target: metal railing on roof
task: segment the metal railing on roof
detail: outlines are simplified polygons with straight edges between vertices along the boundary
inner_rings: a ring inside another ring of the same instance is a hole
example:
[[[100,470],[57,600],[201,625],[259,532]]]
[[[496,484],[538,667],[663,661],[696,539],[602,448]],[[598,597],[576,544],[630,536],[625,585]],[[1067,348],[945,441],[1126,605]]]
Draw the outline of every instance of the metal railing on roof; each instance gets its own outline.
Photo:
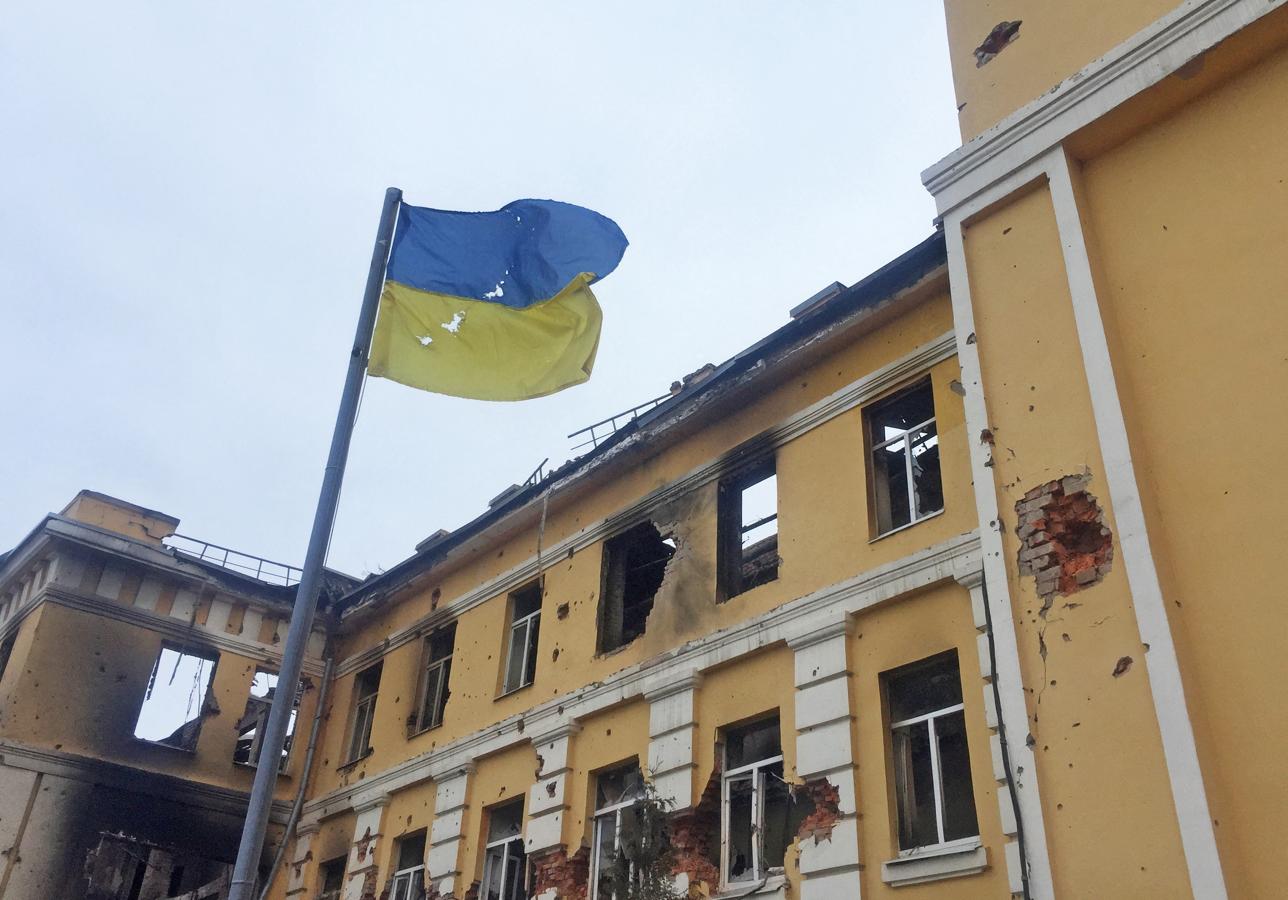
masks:
[[[163,543],[176,553],[196,560],[225,568],[233,572],[270,584],[290,587],[298,583],[302,574],[302,569],[287,564],[269,560],[219,545],[175,533],[164,539]]]
[[[654,408],[673,395],[667,393],[583,428],[568,435],[568,439],[575,439],[584,435],[588,435],[587,439],[573,446],[571,451],[575,454],[578,450],[588,447],[595,448],[602,442],[641,414]]]

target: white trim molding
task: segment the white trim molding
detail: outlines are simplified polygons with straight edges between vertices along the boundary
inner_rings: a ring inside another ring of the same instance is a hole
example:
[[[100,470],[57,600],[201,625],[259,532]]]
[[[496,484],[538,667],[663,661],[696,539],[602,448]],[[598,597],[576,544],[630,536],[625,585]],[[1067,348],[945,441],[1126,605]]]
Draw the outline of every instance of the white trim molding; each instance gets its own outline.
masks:
[[[395,793],[431,778],[437,783],[442,803],[443,779],[471,770],[474,761],[529,740],[528,734],[545,735],[565,724],[627,702],[681,696],[698,688],[696,674],[779,643],[791,641],[873,606],[915,594],[926,587],[954,580],[956,571],[979,565],[979,543],[974,531],[950,539],[785,604],[756,617],[709,634],[674,649],[670,653],[624,669],[599,682],[576,689],[416,757],[401,762],[354,785],[342,787],[308,801],[303,812],[306,822],[337,815],[352,807],[356,797],[375,791]]]
[[[923,172],[922,182],[935,199],[940,215],[947,214],[1124,102],[1156,84],[1199,55],[1288,2],[1284,0],[1185,0],[1177,8],[956,150]]]
[[[990,427],[975,336],[975,320],[962,229],[971,218],[1036,182],[1045,182],[1050,190],[1101,454],[1141,641],[1150,646],[1146,667],[1192,890],[1205,900],[1223,900],[1227,895],[1179,667],[1149,542],[1124,419],[1093,278],[1068,157],[1063,147],[1056,145],[952,209],[944,221],[959,359],[966,396],[964,400],[968,432],[977,435]],[[1014,771],[1028,774],[1015,779],[1029,865],[1030,892],[1035,898],[1053,897],[1045,827],[1039,800],[1034,754],[1018,737],[1029,732],[1020,676],[1018,649],[1005,563],[991,450],[985,441],[970,441],[983,560],[1002,701],[999,716],[1009,735],[1008,747]]]

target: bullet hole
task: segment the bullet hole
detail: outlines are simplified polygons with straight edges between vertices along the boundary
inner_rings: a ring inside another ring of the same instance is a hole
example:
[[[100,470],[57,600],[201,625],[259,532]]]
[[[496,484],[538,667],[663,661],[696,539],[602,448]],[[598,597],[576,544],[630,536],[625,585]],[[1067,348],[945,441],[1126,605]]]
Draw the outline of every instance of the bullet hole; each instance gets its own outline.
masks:
[[[556,610],[556,617],[560,620],[566,619],[569,613],[569,604],[565,602],[566,603],[559,604]]]
[[[1133,663],[1133,659],[1129,656],[1122,656],[1117,662],[1111,675],[1116,678],[1121,676],[1129,671]]]
[[[949,383],[949,387],[952,392],[960,396],[965,396],[966,390],[960,381],[954,379]]]
[[[981,67],[990,61],[1007,46],[1017,38],[1022,23],[1019,19],[1012,21],[1002,21],[995,26],[984,40],[974,51],[977,68]]]

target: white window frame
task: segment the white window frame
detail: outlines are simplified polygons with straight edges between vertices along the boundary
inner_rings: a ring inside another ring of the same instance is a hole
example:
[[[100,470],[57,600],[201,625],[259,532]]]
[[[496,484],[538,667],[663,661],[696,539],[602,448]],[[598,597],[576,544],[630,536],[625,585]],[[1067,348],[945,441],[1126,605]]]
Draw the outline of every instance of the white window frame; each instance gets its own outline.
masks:
[[[943,782],[938,741],[935,725],[936,720],[951,714],[964,711],[964,703],[959,703],[890,724],[893,750],[893,732],[923,723],[927,723],[931,760],[932,787],[935,809],[937,843],[899,850],[898,857],[905,857],[922,854],[931,849],[945,849],[959,846],[978,845],[980,839],[979,835],[969,836],[949,841],[945,840]],[[896,793],[896,804],[900,805],[905,801],[901,793]],[[896,757],[895,766],[903,765],[902,761]],[[973,781],[968,787],[973,791]]]
[[[888,447],[901,441],[905,441],[905,474],[907,489],[909,519],[907,523],[882,529],[877,519],[878,536],[883,536],[929,518],[943,511],[942,499],[939,508],[918,515],[916,483],[914,477],[914,460],[912,436],[928,426],[936,424],[937,417],[933,415],[927,419],[873,445],[870,455],[874,483],[877,476],[876,462],[878,453]],[[865,428],[871,434],[873,419],[873,411],[878,411],[883,404],[903,393],[924,388],[931,396],[932,409],[934,400],[933,386],[928,380],[895,393],[871,406],[865,416]],[[940,445],[937,425],[934,433],[935,447]],[[942,456],[940,462],[942,472]]]
[[[622,812],[638,805],[643,798],[642,790],[638,790],[628,799],[596,809],[593,817],[592,856],[590,872],[591,888],[591,900],[617,900],[616,894],[601,896],[599,888],[600,872],[604,862],[602,855],[602,843],[600,839],[600,828],[612,826],[614,835],[613,847],[615,855],[620,849],[621,821]]]
[[[766,769],[774,765],[783,763],[785,757],[781,754],[725,771],[722,775],[721,835],[721,869],[720,874],[722,890],[732,889],[768,877],[768,870],[762,870],[761,859],[764,830],[764,806]],[[731,882],[729,875],[730,827],[731,823],[730,804],[731,783],[749,778],[752,784],[752,809],[753,817],[752,864],[750,877]]]
[[[488,887],[493,866],[499,858],[501,867],[500,882],[502,893],[500,900],[527,900],[526,881],[526,872],[520,872],[516,883],[520,895],[516,898],[504,897],[506,882],[511,873],[510,867],[515,861],[526,865],[526,853],[521,861],[512,859],[508,846],[517,843],[522,854],[523,849],[523,837],[521,833],[489,842],[485,845],[484,862],[480,891],[480,896]]]
[[[423,900],[425,893],[423,873],[425,869],[423,860],[420,865],[410,867],[394,872],[392,885],[389,896],[391,900]],[[412,894],[412,887],[419,884],[420,894]],[[419,881],[416,880],[419,875]]]
[[[437,661],[432,658],[432,642],[434,635],[429,635],[424,638],[423,651],[427,660],[422,670],[419,694],[421,701],[417,714],[417,733],[441,726],[445,707],[444,696],[450,674],[450,665],[454,655],[454,638],[452,652]],[[436,683],[432,705],[427,705],[431,673],[436,671],[440,673]],[[425,715],[426,708],[431,711],[427,721]]]
[[[530,685],[535,679],[535,670],[532,678],[528,677],[529,664],[536,650],[535,643],[532,639],[532,629],[539,620],[541,610],[539,606],[535,611],[511,623],[508,636],[509,642],[507,652],[502,695],[514,692]],[[516,635],[520,629],[523,629],[521,666],[519,670],[519,683],[513,686],[509,682],[516,642]]]
[[[354,762],[366,756],[370,751],[370,739],[374,716],[374,711],[379,692],[379,684],[368,696],[358,698],[355,702],[352,726],[349,741],[349,757],[345,764]],[[355,690],[358,680],[368,670],[364,669],[355,676]]]

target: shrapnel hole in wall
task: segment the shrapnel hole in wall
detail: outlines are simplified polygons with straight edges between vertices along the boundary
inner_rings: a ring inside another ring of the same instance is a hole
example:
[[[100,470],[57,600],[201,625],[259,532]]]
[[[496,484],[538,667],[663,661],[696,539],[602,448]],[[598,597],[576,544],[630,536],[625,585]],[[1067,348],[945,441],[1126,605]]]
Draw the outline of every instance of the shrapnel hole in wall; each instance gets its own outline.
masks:
[[[652,610],[655,596],[662,585],[668,565],[679,547],[674,537],[664,536],[653,522],[644,521],[605,543],[605,561],[603,589],[601,593],[599,651],[606,652],[628,644],[644,633],[647,620]]]
[[[1068,595],[1099,583],[1110,569],[1113,556],[1112,535],[1103,522],[1103,514],[1095,497],[1085,490],[1091,476],[1083,474],[1067,476],[1032,489],[1015,505],[1019,523],[1016,532],[1021,541],[1018,557],[1019,574],[1035,576],[1038,595],[1046,600],[1058,595]]]

